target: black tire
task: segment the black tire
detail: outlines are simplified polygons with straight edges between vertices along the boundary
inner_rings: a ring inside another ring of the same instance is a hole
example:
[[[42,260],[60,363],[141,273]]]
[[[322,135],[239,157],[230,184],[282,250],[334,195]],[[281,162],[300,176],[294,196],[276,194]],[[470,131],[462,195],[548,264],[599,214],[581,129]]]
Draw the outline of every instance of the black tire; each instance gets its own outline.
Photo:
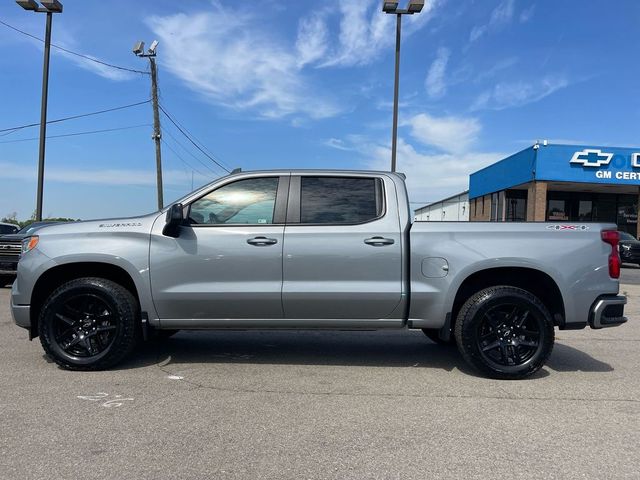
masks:
[[[3,275],[1,276],[0,277],[0,288],[8,285],[11,286],[16,277],[7,275]]]
[[[45,352],[62,368],[70,370],[104,370],[116,365],[131,353],[135,346],[139,336],[139,306],[134,296],[121,285],[106,279],[89,277],[72,280],[57,288],[44,303],[39,316],[39,336]]]
[[[450,336],[449,340],[444,340],[440,338],[439,334],[440,330],[438,329],[433,329],[423,328],[422,331],[430,340],[439,345],[444,346],[455,346],[456,342],[453,335]]]
[[[466,361],[473,367],[488,377],[500,379],[523,379],[538,371],[546,362],[552,351],[554,343],[554,325],[552,317],[548,310],[540,300],[528,291],[510,286],[494,286],[483,290],[475,294],[464,303],[457,317],[455,328],[455,336],[459,350]]]

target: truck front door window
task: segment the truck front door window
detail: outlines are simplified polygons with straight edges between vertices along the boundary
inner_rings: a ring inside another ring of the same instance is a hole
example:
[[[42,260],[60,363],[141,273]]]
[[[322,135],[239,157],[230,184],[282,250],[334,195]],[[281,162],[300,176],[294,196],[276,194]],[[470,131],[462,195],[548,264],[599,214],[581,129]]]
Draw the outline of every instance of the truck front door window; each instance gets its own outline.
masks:
[[[242,180],[222,186],[191,204],[189,217],[192,224],[218,225],[243,224],[272,224],[277,190],[279,181],[278,177],[267,177]]]

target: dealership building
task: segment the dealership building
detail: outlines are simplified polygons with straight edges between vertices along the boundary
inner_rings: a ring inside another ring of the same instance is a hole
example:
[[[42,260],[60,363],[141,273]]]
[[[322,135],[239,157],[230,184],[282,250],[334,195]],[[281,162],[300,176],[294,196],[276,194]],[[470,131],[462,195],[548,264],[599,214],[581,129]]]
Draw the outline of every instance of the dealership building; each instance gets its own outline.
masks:
[[[619,229],[638,237],[638,204],[640,188],[640,148],[632,148],[549,144],[545,142],[530,147],[471,174],[469,184],[469,220],[474,221],[500,221],[609,222],[617,224]]]

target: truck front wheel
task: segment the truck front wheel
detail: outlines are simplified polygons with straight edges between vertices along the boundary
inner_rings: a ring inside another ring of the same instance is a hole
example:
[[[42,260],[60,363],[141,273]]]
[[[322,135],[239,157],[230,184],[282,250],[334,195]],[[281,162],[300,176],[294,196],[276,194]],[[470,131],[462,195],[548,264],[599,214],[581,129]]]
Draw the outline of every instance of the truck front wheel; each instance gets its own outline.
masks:
[[[554,342],[554,324],[550,313],[541,301],[527,290],[509,286],[494,286],[478,292],[466,301],[458,314],[455,326],[455,336],[458,347],[464,358],[469,364],[487,376],[500,379],[520,379],[530,376],[541,368],[550,356]]]
[[[132,352],[137,340],[139,309],[136,299],[126,288],[112,281],[101,278],[81,278],[67,282],[55,290],[44,303],[39,316],[39,336],[45,352],[61,367],[71,370],[102,370],[113,366],[121,361]]]

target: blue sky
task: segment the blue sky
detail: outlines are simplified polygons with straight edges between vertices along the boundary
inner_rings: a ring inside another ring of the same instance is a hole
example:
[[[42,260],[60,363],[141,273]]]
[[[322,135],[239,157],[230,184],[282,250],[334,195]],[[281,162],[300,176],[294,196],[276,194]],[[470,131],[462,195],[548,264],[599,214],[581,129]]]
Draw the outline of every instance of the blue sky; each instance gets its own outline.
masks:
[[[64,0],[64,14],[54,16],[53,43],[125,68],[147,69],[146,61],[130,53],[135,40],[157,40],[161,105],[230,168],[389,168],[393,69],[394,19],[382,13],[378,0],[257,0],[248,4],[229,0],[189,2],[111,0],[107,2]],[[422,14],[405,19],[403,32],[398,170],[407,173],[412,202],[429,202],[468,188],[468,174],[532,143],[537,139],[568,143],[639,146],[640,94],[637,29],[640,7],[638,1],[558,0],[429,0]],[[155,205],[155,158],[151,134],[152,106],[146,105],[49,126],[48,135],[126,127],[130,129],[48,140],[46,161],[44,215],[86,218],[132,215],[152,211]],[[138,102],[149,98],[149,77],[104,67],[53,49],[51,62],[49,120]],[[0,24],[0,129],[39,121],[42,45]],[[34,211],[38,141],[37,127],[0,136],[0,216],[14,212],[24,219]],[[192,177],[196,187],[223,173],[197,150],[163,117],[164,141],[183,158],[162,145],[166,202],[191,191]],[[0,20],[43,38],[44,15],[26,12],[9,0],[0,5]]]

